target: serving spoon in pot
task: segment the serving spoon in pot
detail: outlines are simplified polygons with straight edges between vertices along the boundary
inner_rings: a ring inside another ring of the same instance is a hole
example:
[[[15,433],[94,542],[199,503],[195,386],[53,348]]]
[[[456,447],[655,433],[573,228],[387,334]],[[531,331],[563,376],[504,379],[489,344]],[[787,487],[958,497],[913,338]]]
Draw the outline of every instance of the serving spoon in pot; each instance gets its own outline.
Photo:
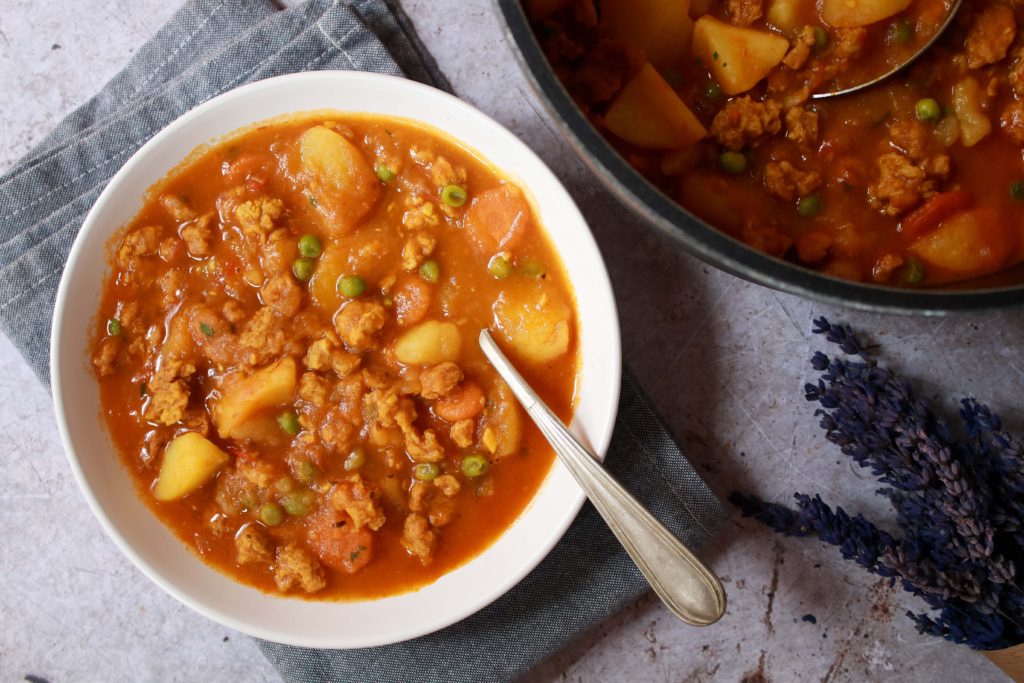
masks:
[[[811,98],[818,100],[832,98],[859,92],[879,84],[909,67],[928,51],[952,24],[959,10],[963,4],[964,0],[955,0],[949,10],[944,21],[937,29],[934,34],[906,59],[889,70],[864,82],[846,86],[835,90],[812,93]]]
[[[725,593],[718,578],[681,542],[608,473],[592,453],[579,442],[531,388],[503,353],[485,328],[480,332],[479,343],[482,350],[551,445],[562,462],[572,474],[661,600],[676,617],[691,625],[704,626],[714,623],[724,614],[726,603]]]

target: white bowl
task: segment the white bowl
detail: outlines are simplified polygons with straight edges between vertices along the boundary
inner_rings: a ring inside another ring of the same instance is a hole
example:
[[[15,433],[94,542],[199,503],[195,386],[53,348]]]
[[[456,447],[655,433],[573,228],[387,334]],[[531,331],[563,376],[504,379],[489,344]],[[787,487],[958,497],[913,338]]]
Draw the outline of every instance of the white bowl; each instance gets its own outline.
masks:
[[[458,139],[529,190],[574,285],[580,322],[582,359],[579,401],[572,430],[602,456],[609,444],[617,408],[620,377],[620,336],[615,306],[606,270],[586,223],[564,188],[539,158],[506,129],[472,107],[444,92],[407,80],[360,72],[314,72],[283,76],[248,85],[219,96],[180,117],[145,144],[112,179],[88,215],[70,253],[56,299],[51,347],[52,390],[58,425],[71,468],[96,517],[121,550],[154,582],[186,605],[216,621],[250,635],[286,644],[324,648],[356,648],[380,645],[417,637],[452,624],[493,602],[530,572],[559,540],[580,509],[585,496],[567,471],[557,462],[525,511],[493,545],[470,561],[420,590],[376,600],[352,602],[310,601],[272,596],[238,583],[206,565],[165,528],[137,497],[135,486],[115,453],[101,418],[97,383],[90,368],[88,349],[107,263],[107,241],[140,210],[145,191],[174,167],[190,150],[255,122],[295,112],[330,109],[414,118]]]

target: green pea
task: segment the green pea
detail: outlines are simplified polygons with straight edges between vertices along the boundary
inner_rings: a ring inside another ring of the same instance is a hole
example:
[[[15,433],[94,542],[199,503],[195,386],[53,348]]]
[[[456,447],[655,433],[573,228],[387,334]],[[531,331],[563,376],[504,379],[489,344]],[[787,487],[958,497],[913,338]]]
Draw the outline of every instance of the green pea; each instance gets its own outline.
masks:
[[[301,256],[312,259],[320,256],[323,250],[321,242],[314,234],[307,234],[300,238],[298,244],[298,248]]]
[[[249,510],[255,509],[258,503],[258,499],[253,491],[243,490],[238,497],[238,502],[244,509]]]
[[[722,90],[719,84],[714,81],[709,81],[706,85],[704,91],[705,97],[709,100],[718,100],[722,95]]]
[[[661,71],[661,74],[665,81],[673,88],[678,88],[683,79],[683,74],[679,69],[672,67],[668,67]]]
[[[303,257],[295,260],[292,266],[292,271],[297,280],[304,282],[309,280],[313,274],[315,267],[315,262],[310,258]]]
[[[904,284],[913,285],[922,283],[925,277],[925,270],[923,264],[919,261],[915,259],[908,259],[901,270],[901,279]]]
[[[344,296],[350,298],[356,298],[362,295],[366,289],[366,283],[364,279],[355,275],[345,275],[340,277],[337,283],[337,290]]]
[[[365,464],[366,458],[366,450],[362,447],[356,447],[349,453],[344,462],[344,469],[348,471],[358,470]]]
[[[728,173],[735,175],[742,174],[747,168],[748,164],[747,159],[742,153],[734,151],[725,151],[720,155],[719,162],[721,169]]]
[[[440,473],[440,466],[435,463],[421,463],[414,466],[412,470],[414,478],[420,481],[433,481]]]
[[[110,319],[107,323],[106,330],[107,328],[107,333],[111,336],[120,336],[122,333],[122,326],[119,320],[115,319]]]
[[[297,417],[295,413],[291,411],[286,411],[277,416],[276,421],[283,432],[290,436],[295,436],[299,431],[299,425]]]
[[[482,475],[487,472],[490,464],[487,458],[481,455],[474,454],[466,456],[462,459],[461,468],[464,475],[470,478],[474,478]]]
[[[276,526],[280,524],[284,521],[284,512],[281,506],[276,503],[268,502],[261,506],[259,510],[259,517],[262,522],[268,526]]]
[[[522,266],[522,274],[526,277],[537,279],[545,275],[545,271],[543,264],[537,260],[531,260]]]
[[[377,176],[381,182],[388,183],[395,179],[395,173],[389,168],[382,164],[376,164],[375,171]]]
[[[917,118],[924,122],[938,122],[942,117],[943,113],[942,108],[938,101],[932,98],[923,98],[918,101],[915,106]]]
[[[823,210],[823,202],[818,194],[813,194],[800,198],[797,203],[797,211],[800,216],[804,218],[812,218],[818,215]]]
[[[309,459],[303,459],[294,464],[294,474],[299,481],[306,484],[314,483],[318,478],[320,474],[319,468]]]
[[[820,27],[813,28],[814,44],[816,50],[821,51],[827,47],[829,42],[829,37],[824,28]]]
[[[1019,181],[1012,182],[1009,187],[1009,193],[1011,198],[1015,201],[1019,202],[1024,201],[1024,180],[1017,180]]]
[[[315,499],[313,492],[307,489],[297,489],[287,494],[281,498],[280,505],[290,516],[301,516],[307,514],[310,510]]]
[[[433,283],[437,283],[440,278],[440,266],[436,260],[426,260],[420,267],[419,271],[422,278],[427,281]]]
[[[487,269],[489,274],[496,279],[506,279],[511,273],[511,265],[508,259],[501,255],[495,255],[490,261]]]
[[[459,185],[449,184],[444,187],[441,192],[441,200],[447,205],[451,207],[460,207],[465,204],[468,197],[466,189]]]
[[[887,41],[890,43],[900,43],[904,44],[908,43],[913,39],[915,32],[915,26],[907,19],[901,19],[889,25],[887,32]]]

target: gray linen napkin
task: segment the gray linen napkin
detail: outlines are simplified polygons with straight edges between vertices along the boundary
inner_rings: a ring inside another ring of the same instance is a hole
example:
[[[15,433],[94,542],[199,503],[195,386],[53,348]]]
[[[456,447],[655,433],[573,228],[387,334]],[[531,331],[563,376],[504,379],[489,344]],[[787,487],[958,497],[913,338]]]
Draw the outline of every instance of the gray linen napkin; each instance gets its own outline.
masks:
[[[281,12],[270,0],[190,0],[100,93],[62,121],[48,137],[0,180],[0,326],[44,383],[48,383],[48,341],[54,296],[67,254],[85,215],[110,177],[139,146],[180,114],[237,85],[295,71],[323,69],[367,70],[405,76],[446,89],[447,83],[417,39],[400,9],[391,0],[311,0]],[[589,503],[553,552],[526,579],[486,609],[435,634],[392,646],[349,651],[312,650],[259,641],[260,647],[288,681],[393,680],[483,681],[513,679],[597,622],[624,607],[648,586]],[[608,467],[675,533],[692,547],[702,543],[725,518],[724,510],[674,444],[648,400],[627,372],[623,380],[618,419],[607,460]]]

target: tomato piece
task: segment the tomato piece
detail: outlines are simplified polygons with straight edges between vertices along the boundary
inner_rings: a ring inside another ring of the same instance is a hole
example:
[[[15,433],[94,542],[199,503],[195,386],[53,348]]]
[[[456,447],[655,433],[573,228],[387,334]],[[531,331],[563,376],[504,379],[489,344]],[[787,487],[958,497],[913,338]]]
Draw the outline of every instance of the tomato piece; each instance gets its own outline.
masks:
[[[362,569],[371,561],[373,554],[373,532],[366,528],[356,529],[355,525],[347,515],[325,506],[309,519],[308,528],[309,544],[325,564],[333,568],[350,573],[354,573]]]
[[[523,239],[530,226],[530,206],[519,188],[510,184],[504,184],[498,187],[488,190],[474,197],[471,202],[465,218],[465,225],[475,244],[486,253],[493,253],[501,249],[514,249]]]
[[[486,402],[484,393],[480,386],[471,381],[464,381],[458,388],[447,397],[437,400],[434,404],[434,411],[437,416],[451,424],[461,420],[473,418],[482,411]]]
[[[970,192],[963,190],[956,190],[936,195],[929,199],[926,203],[910,214],[899,224],[898,233],[908,240],[913,240],[936,228],[947,218],[954,214],[969,208],[973,202],[973,196]]]

